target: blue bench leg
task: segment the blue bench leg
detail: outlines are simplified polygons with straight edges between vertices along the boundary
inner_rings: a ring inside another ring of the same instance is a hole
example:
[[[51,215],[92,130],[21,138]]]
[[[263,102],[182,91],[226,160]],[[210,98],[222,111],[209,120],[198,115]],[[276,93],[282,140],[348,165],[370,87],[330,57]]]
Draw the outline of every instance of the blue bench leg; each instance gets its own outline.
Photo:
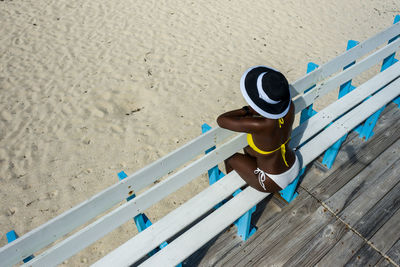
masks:
[[[9,231],[6,235],[6,236],[8,243],[9,243],[17,239],[18,237],[17,233],[13,230]],[[29,256],[24,259],[23,260],[24,263],[26,263],[35,257],[32,255]]]
[[[152,225],[151,221],[148,218],[144,213],[142,213],[137,215],[133,218],[135,223],[139,233],[140,232],[141,232]],[[158,251],[168,245],[168,243],[164,241],[159,247],[148,253],[149,257],[153,255]],[[126,173],[122,170],[118,175],[119,180],[122,180],[128,177]],[[126,200],[129,201],[135,197],[135,194],[132,193]],[[181,263],[176,266],[182,267],[181,266],[183,265]]]
[[[399,109],[400,107],[400,97],[398,97],[392,101],[394,102],[394,103],[398,105]]]
[[[296,191],[297,187],[301,177],[304,173],[305,171],[305,167],[301,169],[298,175],[295,180],[293,180],[291,184],[290,184],[285,188],[279,192],[282,197],[283,198],[289,203],[296,198],[298,194]]]
[[[380,115],[383,110],[384,110],[385,106],[384,106],[368,118],[361,127],[356,128],[355,132],[359,133],[359,137],[365,140],[366,141],[371,137],[372,137],[374,133],[373,130]]]
[[[358,136],[366,141],[371,137],[374,135],[373,130],[380,116],[380,115],[385,108],[387,106],[384,106],[368,118],[362,125],[359,126],[354,130],[360,135]],[[393,54],[384,59],[382,66],[381,71],[383,71],[398,61],[398,60],[394,58],[395,54]],[[399,105],[400,101],[400,97],[397,98],[392,101]]]
[[[224,177],[224,175],[219,169],[217,165],[208,170],[209,184],[211,185],[223,177]],[[203,124],[202,127],[202,133],[204,133],[212,129],[212,127],[207,124]],[[212,151],[217,147],[213,146],[205,151],[205,154],[207,154]]]
[[[331,168],[335,160],[342,143],[346,140],[347,134],[346,134],[333,145],[326,151],[323,158],[322,163],[324,165],[329,169]],[[340,86],[340,88],[338,98],[342,97],[350,92],[355,89],[355,87],[351,85],[352,81],[351,79]],[[349,50],[359,44],[359,41],[349,40],[347,44],[347,49],[345,50]],[[344,70],[355,64],[355,61],[344,67]]]
[[[251,224],[251,221],[252,215],[256,210],[256,206],[254,206],[243,215],[236,221],[233,223],[236,225],[237,229],[237,235],[241,237],[243,241],[245,241],[249,238],[256,232],[257,228]],[[235,196],[238,194],[243,190],[239,189],[232,195]]]
[[[355,131],[359,133],[359,137],[366,140],[373,136],[373,129],[375,126],[379,117],[383,110],[384,110],[385,106],[382,107],[382,108],[368,118],[361,126],[357,127]],[[382,64],[381,71],[383,71],[398,61],[395,57],[395,52],[384,59]],[[400,21],[400,15],[397,15],[394,20],[394,24]],[[394,41],[398,38],[400,37],[400,35],[398,35],[387,42],[390,43]],[[400,101],[396,99],[395,99],[395,101]]]
[[[257,206],[255,206],[247,212],[234,223],[237,226],[238,232],[237,234],[245,241],[256,231],[256,228],[251,226],[251,217]],[[215,166],[208,171],[209,183],[211,185],[226,175],[223,172],[219,170],[218,166]],[[212,129],[208,124],[202,124],[202,134]],[[206,154],[217,148],[214,146],[209,149],[205,151]],[[223,205],[224,201],[213,207],[216,209]],[[241,192],[241,189],[239,189],[232,195],[234,196]]]
[[[324,165],[329,169],[331,168],[335,160],[342,143],[346,140],[347,136],[347,134],[346,134],[340,139],[326,151],[323,158],[322,163]]]
[[[296,191],[300,178],[303,174],[305,170],[305,168],[303,168],[296,179],[284,189],[279,192],[282,197],[283,198],[289,203],[294,199],[296,198],[298,194]],[[307,107],[301,111],[300,119],[300,123],[303,123],[317,113],[314,109],[313,111],[313,106],[311,103],[311,105]],[[319,67],[320,66],[312,62],[307,63],[307,73],[309,73],[313,71]],[[305,93],[315,87],[315,85],[314,85],[304,91]]]
[[[208,171],[209,184],[211,185],[218,181],[220,179],[226,175],[221,171],[219,169],[217,165],[208,170]],[[212,129],[212,127],[205,123],[205,124],[202,125],[202,133],[204,133]],[[205,151],[205,154],[207,154],[212,151],[217,147],[213,146]],[[216,209],[220,207],[224,202],[224,201],[215,206],[214,208]]]

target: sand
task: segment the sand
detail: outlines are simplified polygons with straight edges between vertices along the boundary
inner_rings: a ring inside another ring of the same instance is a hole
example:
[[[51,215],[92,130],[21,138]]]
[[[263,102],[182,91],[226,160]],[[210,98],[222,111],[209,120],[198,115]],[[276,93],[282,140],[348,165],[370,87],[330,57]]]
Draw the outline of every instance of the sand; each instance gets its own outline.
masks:
[[[349,1],[238,1],[232,0],[210,1],[140,1],[1,0],[0,5],[0,201],[0,247],[6,244],[5,233],[14,228],[21,236],[118,181],[117,173],[123,170],[130,174],[177,148],[200,134],[203,122],[216,127],[215,119],[222,112],[243,106],[245,102],[239,92],[239,78],[248,67],[261,64],[269,65],[281,70],[291,82],[304,75],[309,60],[321,65],[344,51],[348,39],[362,41],[391,25],[396,14],[400,13],[399,1]],[[112,233],[64,263],[69,266],[85,266],[95,261],[136,234],[135,225],[130,221]],[[203,176],[146,213],[153,222],[207,186],[207,178]],[[328,100],[334,99],[336,95],[329,95]]]

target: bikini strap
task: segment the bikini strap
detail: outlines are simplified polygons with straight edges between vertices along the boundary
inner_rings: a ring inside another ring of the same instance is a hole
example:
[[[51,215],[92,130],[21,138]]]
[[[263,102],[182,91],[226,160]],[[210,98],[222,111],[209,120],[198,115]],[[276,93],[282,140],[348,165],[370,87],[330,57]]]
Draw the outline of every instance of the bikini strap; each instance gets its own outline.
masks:
[[[291,138],[289,137],[287,141],[281,145],[281,154],[283,159],[286,166],[289,167],[288,163],[287,162],[285,157],[286,151],[286,147],[285,147],[287,143],[288,143]]]
[[[284,119],[283,118],[279,118],[278,120],[279,126],[280,129],[284,123]]]
[[[281,147],[281,151],[282,157],[286,166],[289,167],[289,166],[286,160],[285,155],[286,151],[285,144],[282,144]]]

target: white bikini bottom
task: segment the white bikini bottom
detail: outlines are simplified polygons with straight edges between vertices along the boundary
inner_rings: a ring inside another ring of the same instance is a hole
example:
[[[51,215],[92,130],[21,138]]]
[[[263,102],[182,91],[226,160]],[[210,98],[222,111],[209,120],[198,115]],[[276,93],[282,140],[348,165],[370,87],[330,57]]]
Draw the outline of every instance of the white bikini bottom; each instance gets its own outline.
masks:
[[[293,165],[290,169],[283,173],[279,174],[269,174],[258,168],[253,172],[258,175],[259,182],[265,191],[266,189],[264,183],[266,179],[266,175],[267,176],[273,180],[277,185],[283,189],[289,185],[297,176],[300,170],[300,164],[297,155],[295,157],[295,161]]]

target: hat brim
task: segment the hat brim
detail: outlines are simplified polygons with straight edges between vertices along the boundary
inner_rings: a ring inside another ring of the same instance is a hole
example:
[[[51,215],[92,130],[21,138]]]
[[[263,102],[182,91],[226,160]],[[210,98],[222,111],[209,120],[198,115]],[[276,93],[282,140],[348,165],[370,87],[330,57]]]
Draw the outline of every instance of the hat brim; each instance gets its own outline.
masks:
[[[288,99],[282,99],[279,103],[275,104],[271,104],[260,98],[257,88],[257,80],[260,75],[265,72],[272,71],[278,71],[272,68],[265,66],[256,66],[251,68],[250,68],[243,74],[241,78],[240,83],[241,92],[247,103],[258,113],[263,116],[267,118],[274,119],[278,119],[284,117],[288,113],[290,106],[291,99],[289,91]]]

